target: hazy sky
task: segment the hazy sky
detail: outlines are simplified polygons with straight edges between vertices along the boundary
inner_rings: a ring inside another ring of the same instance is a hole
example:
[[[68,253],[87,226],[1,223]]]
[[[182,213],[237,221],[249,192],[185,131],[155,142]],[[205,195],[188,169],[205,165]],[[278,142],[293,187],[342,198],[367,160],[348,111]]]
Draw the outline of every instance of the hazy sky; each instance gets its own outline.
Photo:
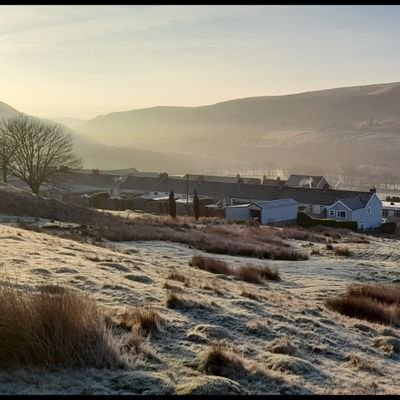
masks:
[[[133,6],[0,6],[0,99],[21,111],[44,117],[64,117],[91,118],[99,114],[160,105],[174,105],[187,106],[208,104],[240,97],[286,94],[334,87],[400,81],[400,6],[153,6]]]

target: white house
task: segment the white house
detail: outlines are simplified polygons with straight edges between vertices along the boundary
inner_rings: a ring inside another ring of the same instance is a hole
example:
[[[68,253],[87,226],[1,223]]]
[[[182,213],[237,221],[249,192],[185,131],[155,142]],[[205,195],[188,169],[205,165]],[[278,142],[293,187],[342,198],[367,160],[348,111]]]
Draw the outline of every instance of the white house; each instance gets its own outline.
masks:
[[[382,202],[375,193],[372,193],[367,200],[363,197],[359,196],[341,199],[337,201],[330,206],[326,207],[326,217],[340,221],[357,221],[358,229],[363,230],[367,230],[379,228],[382,222]]]
[[[225,207],[225,214],[228,221],[258,220],[261,224],[282,223],[291,223],[296,221],[298,210],[298,204],[294,199],[286,198],[288,199],[283,199],[268,201],[262,201]]]
[[[399,202],[382,201],[382,210],[383,208],[382,214],[383,218],[385,218],[389,221],[399,221],[400,219],[400,202]]]

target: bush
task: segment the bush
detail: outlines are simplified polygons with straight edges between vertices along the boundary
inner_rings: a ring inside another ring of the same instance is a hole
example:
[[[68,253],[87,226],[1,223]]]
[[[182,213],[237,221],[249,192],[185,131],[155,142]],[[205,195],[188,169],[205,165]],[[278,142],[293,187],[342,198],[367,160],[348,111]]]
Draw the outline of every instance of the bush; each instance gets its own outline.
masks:
[[[389,222],[381,225],[380,230],[381,233],[391,234],[395,234],[397,230],[397,226],[396,222]]]
[[[330,227],[337,228],[349,229],[353,231],[357,231],[358,227],[357,222],[353,221],[338,221],[331,219],[318,219],[312,218],[305,213],[299,211],[297,218],[297,224],[305,228],[309,228],[313,226],[321,225]]]

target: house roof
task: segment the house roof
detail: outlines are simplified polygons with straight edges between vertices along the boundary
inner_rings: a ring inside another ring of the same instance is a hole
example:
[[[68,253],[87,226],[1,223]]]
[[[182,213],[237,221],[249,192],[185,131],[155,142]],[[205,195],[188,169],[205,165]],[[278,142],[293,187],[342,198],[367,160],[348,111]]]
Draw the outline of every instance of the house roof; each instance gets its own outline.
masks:
[[[278,207],[283,206],[298,205],[298,202],[290,198],[286,198],[282,199],[269,201],[261,201],[251,203],[262,207],[263,208]]]
[[[203,179],[203,181],[211,182],[228,183],[237,183],[239,178],[235,176],[236,177],[228,176],[218,176],[210,175],[190,174],[186,174],[180,179],[187,180],[188,175],[189,177],[189,181],[198,181],[202,179]],[[246,183],[261,184],[261,180],[258,178],[241,176],[240,179],[242,179],[243,183]]]
[[[346,198],[341,200],[342,203],[352,210],[356,210],[359,209],[364,208],[367,202],[363,201],[363,199],[359,196],[354,196],[356,197]]]
[[[288,198],[284,199],[283,199],[268,201],[257,201],[245,204],[235,205],[231,206],[227,206],[224,208],[247,208],[251,206],[257,206],[264,209],[269,208],[285,206],[294,205],[298,205],[298,204],[295,200]]]
[[[125,188],[126,189],[146,191],[150,191],[157,190],[156,187],[160,182],[160,178],[148,177],[128,176],[125,181],[121,183],[119,187],[122,192]]]
[[[304,187],[309,186],[309,182],[311,178],[311,187],[316,188],[319,183],[323,177],[323,176],[300,175],[293,174],[291,175],[290,175],[286,182],[287,187],[288,186],[299,186]]]
[[[359,196],[361,202],[365,205],[371,196],[369,192],[363,192],[340,190],[299,187],[282,186],[282,187],[266,185],[243,183],[226,183],[206,181],[201,182],[189,180],[189,193],[192,194],[195,188],[199,196],[207,196],[218,200],[224,198],[228,197],[241,199],[245,202],[250,203],[256,201],[267,201],[285,199],[289,198],[301,204],[331,205],[339,200],[348,199]],[[130,190],[152,191],[169,192],[173,189],[176,194],[186,194],[187,190],[187,181],[180,178],[173,178],[169,177],[162,179],[158,178],[130,176],[120,183],[115,180],[119,178],[112,175],[67,172],[63,174],[63,186],[66,185],[69,191],[75,186],[89,189],[102,190],[108,190],[117,186],[122,191],[132,189]],[[355,204],[358,200],[349,200],[349,204]]]
[[[392,209],[399,210],[400,208],[400,202],[394,202],[386,201],[382,201],[382,205],[384,209]]]
[[[190,182],[191,181],[198,181],[202,179],[205,181],[209,182],[230,183],[237,183],[238,179],[237,177],[225,176],[202,175],[200,174],[187,174],[182,177],[183,180],[187,180],[187,176]]]
[[[281,185],[286,183],[286,181],[285,180],[281,180],[266,178],[268,179],[263,179],[262,182],[263,185],[275,186],[279,186],[281,183]]]

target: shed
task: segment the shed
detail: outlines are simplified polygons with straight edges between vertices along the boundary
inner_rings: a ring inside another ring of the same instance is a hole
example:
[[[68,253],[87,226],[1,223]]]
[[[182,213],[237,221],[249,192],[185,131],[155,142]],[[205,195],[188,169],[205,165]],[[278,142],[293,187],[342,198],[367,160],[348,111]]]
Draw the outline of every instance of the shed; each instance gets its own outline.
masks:
[[[298,214],[298,203],[294,200],[290,198],[276,200],[253,202],[251,203],[225,207],[226,219],[230,221],[258,220],[261,224],[280,223],[286,223],[295,222]]]

